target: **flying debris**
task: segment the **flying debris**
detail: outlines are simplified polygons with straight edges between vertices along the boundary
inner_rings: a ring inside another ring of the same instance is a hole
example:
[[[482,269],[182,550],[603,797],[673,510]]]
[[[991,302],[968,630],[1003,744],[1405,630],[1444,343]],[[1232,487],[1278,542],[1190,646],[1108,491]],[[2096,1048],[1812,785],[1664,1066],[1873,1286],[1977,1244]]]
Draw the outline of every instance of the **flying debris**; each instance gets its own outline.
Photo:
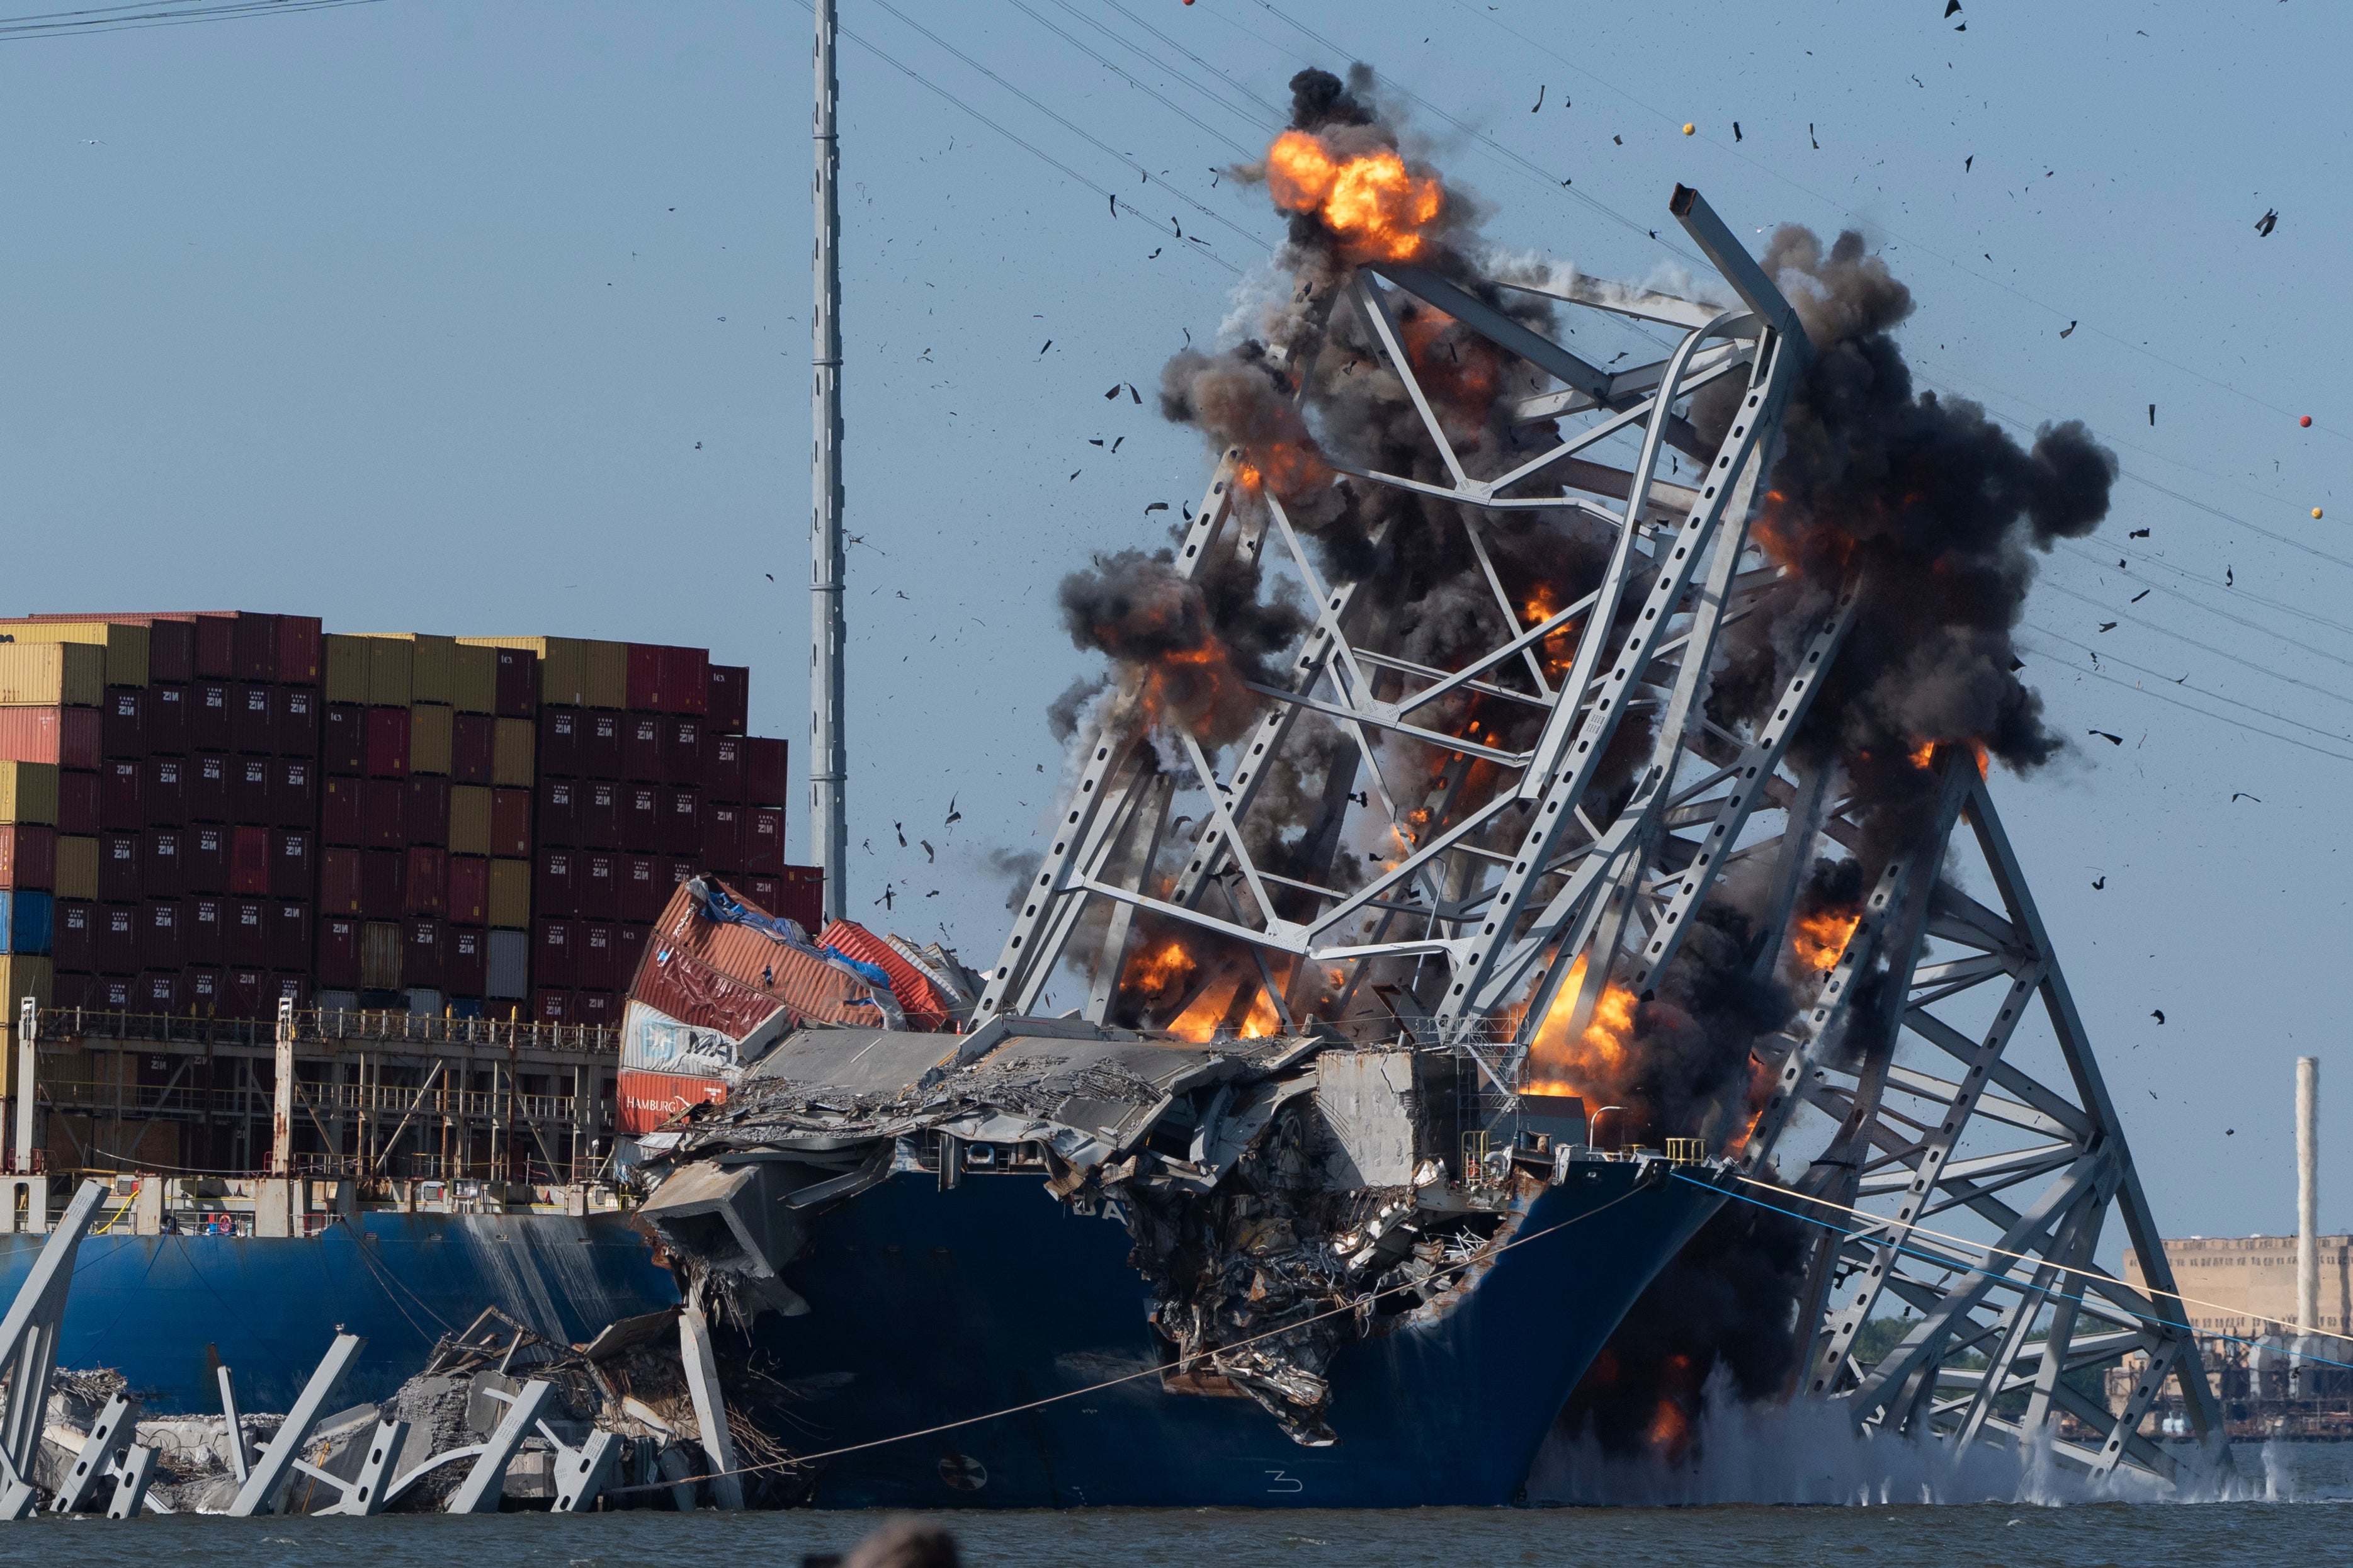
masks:
[[[1943,14],[1945,18],[1948,19],[1962,10],[1960,0],[1948,0]]]
[[[2133,539],[2145,538],[2149,536],[2151,531],[2147,527],[2129,531],[2127,537]]]
[[[2234,578],[2232,568],[2226,564],[2226,586],[2234,586]]]
[[[2120,623],[2114,621],[2100,624],[2097,631],[2103,634],[2115,628]]]
[[[2244,792],[2235,792],[2232,797],[2232,802],[2235,803],[2239,798],[2245,798],[2259,804],[2263,804],[2259,798]]]
[[[928,863],[935,863],[936,857],[934,847],[927,839],[918,839],[919,844],[925,849]]]
[[[2273,231],[2278,220],[2277,209],[2270,209],[2254,226],[2259,236],[2267,237]]]
[[[1148,504],[1145,510],[1146,515],[1157,511],[1164,511],[1168,510],[1168,503],[1162,501]]]
[[[894,822],[893,826],[900,847],[904,848],[908,847],[902,823]]]
[[[952,825],[955,822],[962,819],[962,813],[956,809],[955,800],[957,796],[952,795],[949,810],[943,825]]]
[[[1739,121],[1736,121],[1732,122],[1736,142],[1744,140]]]
[[[2117,734],[2093,729],[2086,732],[2105,739],[2115,745],[2120,746],[2122,742],[2122,737]]]
[[[1114,400],[1124,388],[1124,383],[1116,383],[1103,395],[1104,400]]]
[[[1965,156],[1964,174],[1969,173],[1973,164],[1974,154]]]
[[[1042,357],[1043,353],[1051,349],[1053,340],[1050,338],[1044,343],[1039,353],[1039,357]]]
[[[2160,1026],[2166,1023],[2166,1016],[2161,1009],[2152,1010],[2151,1016]]]
[[[2152,402],[2148,406],[2148,423],[2153,427],[2155,424],[2155,405]]]
[[[2153,590],[2149,589],[2144,589],[2127,603],[2137,604],[2142,599],[2147,596]]]
[[[2070,336],[2079,323],[2077,320],[2071,320],[2069,327],[2062,331],[2058,335],[2063,339]]]
[[[2099,879],[2095,879],[2092,886],[2094,890],[2105,890],[2105,878],[2104,873]]]
[[[883,893],[877,902],[886,909],[886,912],[893,909],[894,891],[893,888],[886,884]]]
[[[1809,122],[1809,129],[1810,140],[1814,150],[1820,150],[1820,143],[1816,136],[1814,122]]]
[[[1531,113],[1535,112],[1541,109],[1546,89],[1545,84],[1540,84],[1539,92],[1536,100],[1531,110]]]

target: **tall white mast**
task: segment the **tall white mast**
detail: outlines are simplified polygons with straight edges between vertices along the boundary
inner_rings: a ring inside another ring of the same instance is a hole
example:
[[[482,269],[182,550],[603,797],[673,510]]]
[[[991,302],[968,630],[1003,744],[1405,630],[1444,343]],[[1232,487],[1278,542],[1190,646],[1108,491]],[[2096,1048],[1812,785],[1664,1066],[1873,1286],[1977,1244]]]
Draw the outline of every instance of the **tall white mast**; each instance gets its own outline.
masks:
[[[815,0],[814,211],[812,353],[812,678],[809,757],[809,856],[824,873],[823,912],[828,921],[841,917],[846,907],[846,745],[844,732],[844,550],[842,526],[839,300],[836,35],[836,0]]]

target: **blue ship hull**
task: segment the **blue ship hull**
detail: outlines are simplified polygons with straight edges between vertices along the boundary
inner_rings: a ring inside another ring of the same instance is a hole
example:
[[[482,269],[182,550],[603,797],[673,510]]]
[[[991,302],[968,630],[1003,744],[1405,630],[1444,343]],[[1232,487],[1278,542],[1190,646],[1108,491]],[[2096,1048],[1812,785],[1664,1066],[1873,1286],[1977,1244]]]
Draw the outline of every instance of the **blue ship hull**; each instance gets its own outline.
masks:
[[[1503,1251],[1472,1295],[1438,1321],[1350,1344],[1332,1363],[1334,1447],[1296,1446],[1250,1400],[1166,1392],[1155,1368],[1163,1358],[1124,1224],[1074,1214],[1025,1175],[974,1176],[944,1194],[929,1173],[899,1174],[816,1221],[814,1247],[784,1274],[812,1308],[805,1317],[762,1316],[752,1332],[754,1366],[794,1388],[762,1424],[803,1454],[846,1448],[1080,1390],[1088,1392],[1020,1413],[823,1459],[813,1501],[827,1508],[1217,1506],[1337,1508],[1504,1505],[1520,1501],[1530,1463],[1567,1394],[1639,1294],[1723,1200],[1691,1181],[1640,1184],[1633,1164],[1591,1164],[1535,1199],[1518,1232],[1529,1240]]]
[[[485,1307],[496,1306],[553,1340],[581,1342],[614,1319],[676,1304],[676,1287],[644,1239],[620,1216],[367,1214],[311,1239],[95,1235],[82,1240],[58,1353],[60,1366],[118,1368],[152,1415],[218,1411],[218,1391],[207,1365],[207,1344],[234,1370],[240,1405],[248,1411],[286,1411],[340,1328],[368,1341],[337,1395],[343,1404],[384,1400],[423,1367],[439,1334],[466,1329]],[[14,1297],[47,1237],[17,1234],[0,1236],[0,1304]]]

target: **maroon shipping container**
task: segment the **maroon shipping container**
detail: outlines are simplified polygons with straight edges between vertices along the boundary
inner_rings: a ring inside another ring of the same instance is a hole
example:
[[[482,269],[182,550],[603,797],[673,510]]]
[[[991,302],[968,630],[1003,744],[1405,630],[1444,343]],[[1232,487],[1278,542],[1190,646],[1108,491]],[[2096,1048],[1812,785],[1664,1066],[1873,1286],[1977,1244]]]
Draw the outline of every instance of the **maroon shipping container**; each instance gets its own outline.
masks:
[[[712,735],[706,737],[703,748],[702,783],[709,800],[742,804],[744,800],[745,771],[745,740],[739,736]]]
[[[381,782],[346,776],[328,776],[322,784],[321,829],[322,845],[357,848],[367,843],[366,799],[371,785]]]
[[[661,862],[649,856],[626,854],[618,858],[619,918],[628,922],[649,922],[659,920],[671,890],[664,878]]]
[[[405,826],[409,843],[446,847],[448,841],[450,820],[450,781],[445,777],[431,775],[413,775],[408,781]]]
[[[244,754],[267,755],[275,752],[272,695],[272,689],[265,684],[241,682],[230,688],[230,745],[232,750]]]
[[[194,751],[228,751],[232,744],[232,686],[225,681],[200,679],[190,686],[187,744]]]
[[[91,621],[145,626],[149,634],[149,681],[187,682],[195,677],[195,626],[192,618],[166,614],[46,614],[27,617],[35,621]]]
[[[567,990],[542,987],[533,993],[533,1022],[548,1025],[568,1025],[577,1023],[573,994]]]
[[[744,872],[750,875],[782,876],[786,866],[785,848],[786,815],[782,807],[747,806],[742,812],[740,866]]]
[[[295,1011],[299,1012],[310,1006],[311,986],[307,973],[294,972],[290,973],[273,973],[268,979],[269,988],[265,995],[265,1017],[275,1018],[280,1000],[290,1003]]]
[[[88,1006],[111,1011],[129,1011],[133,1004],[136,983],[132,978],[107,975],[91,977],[87,984]]]
[[[322,739],[322,695],[313,686],[278,686],[271,690],[273,749],[282,756],[313,758],[319,756]]]
[[[276,654],[274,680],[293,685],[313,687],[320,684],[322,645],[322,623],[319,617],[282,615],[276,617],[275,650]]]
[[[362,883],[364,851],[347,847],[329,847],[320,849],[319,908],[321,915],[358,916],[364,912]]]
[[[404,891],[406,860],[405,850],[364,850],[361,876],[361,914],[368,921],[386,921],[399,919],[403,913]]]
[[[446,862],[447,888],[446,905],[448,920],[456,924],[479,926],[486,924],[489,888],[490,862],[486,858],[469,856],[449,856]]]
[[[187,963],[216,965],[227,962],[227,901],[216,896],[198,896],[184,900],[184,941]]]
[[[614,991],[583,991],[574,994],[575,1011],[574,1021],[586,1027],[611,1027],[618,1022],[624,999]]]
[[[100,710],[86,708],[0,707],[0,761],[45,763],[67,768],[96,770],[100,766],[102,720]]]
[[[176,970],[185,963],[182,907],[177,899],[159,898],[147,900],[142,910],[139,942],[140,968],[151,970]]]
[[[574,921],[562,919],[540,919],[535,924],[532,973],[536,984],[567,990],[574,987],[577,934]]]
[[[185,830],[182,837],[183,875],[187,888],[191,892],[215,894],[233,891],[230,866],[234,828],[214,824],[198,824]]]
[[[495,663],[494,712],[500,717],[530,719],[536,714],[538,689],[537,656],[528,649],[494,648]]]
[[[575,956],[576,983],[582,989],[608,992],[618,989],[619,950],[613,923],[584,921],[577,928],[578,950]]]
[[[199,612],[195,616],[195,679],[226,680],[235,679],[235,616],[229,614]]]
[[[235,756],[229,759],[229,814],[233,821],[244,825],[268,825],[271,822],[270,805],[271,759],[265,756]]]
[[[701,860],[705,869],[725,876],[740,873],[743,842],[742,805],[728,802],[704,802]]]
[[[308,758],[281,757],[273,763],[270,783],[271,818],[276,825],[288,827],[314,828],[320,821],[319,775],[315,762]]]
[[[444,926],[444,989],[451,996],[479,999],[486,988],[487,952],[487,933],[479,930],[452,926]]]
[[[269,904],[261,900],[234,899],[226,903],[226,957],[230,964],[266,964],[269,947]]]
[[[97,924],[99,906],[92,900],[61,900],[56,902],[53,917],[53,962],[57,971],[90,972],[97,968]]]
[[[778,883],[776,904],[769,907],[770,913],[797,921],[814,936],[825,923],[823,913],[823,871],[821,868],[787,865],[783,868]]]
[[[537,853],[534,865],[533,909],[541,914],[565,920],[578,914],[578,891],[575,882],[576,852],[566,847],[543,847]]]
[[[578,910],[584,919],[611,921],[620,917],[620,856],[608,851],[582,849],[575,851],[574,878]]]
[[[661,756],[662,781],[676,786],[700,788],[703,771],[703,721],[696,717],[672,715],[662,721]]]
[[[623,721],[621,745],[621,776],[633,782],[662,783],[664,774],[661,749],[664,722],[662,715],[649,713],[630,713]]]
[[[406,814],[408,793],[406,781],[389,778],[369,778],[364,783],[364,842],[372,848],[400,848],[406,843]]]
[[[543,708],[538,720],[536,765],[542,776],[575,777],[579,775],[580,739],[583,713],[577,707],[551,705]]]
[[[622,776],[622,750],[626,716],[608,710],[586,710],[579,741],[579,767],[582,777],[617,779]]]
[[[0,826],[0,888],[25,890],[53,890],[55,882],[57,829],[45,826],[14,825]]]
[[[263,1016],[269,990],[269,977],[267,972],[258,967],[230,967],[224,975],[220,1016],[232,1018],[257,1019]]]
[[[788,804],[790,797],[788,744],[782,739],[752,737],[745,741],[744,801],[747,805],[781,807]]]
[[[179,757],[150,757],[143,765],[144,776],[142,786],[144,818],[149,825],[179,825],[189,819],[188,760]]]
[[[357,775],[365,773],[366,738],[366,710],[355,704],[322,704],[321,758],[323,770],[330,774]]]
[[[269,681],[277,679],[277,616],[267,613],[227,612],[233,618],[234,677],[242,681]]]
[[[138,758],[148,754],[144,731],[145,692],[139,689],[108,688],[103,694],[100,733],[102,752],[106,757]]]
[[[133,998],[133,1010],[155,1015],[176,1015],[179,1011],[180,974],[174,970],[145,973],[139,976]]]
[[[108,759],[100,771],[100,811],[101,826],[111,829],[135,829],[144,826],[143,766],[139,759]]]
[[[542,846],[574,846],[582,842],[578,836],[576,801],[582,786],[570,778],[543,778],[538,785],[536,808],[537,837]]]
[[[284,899],[309,899],[315,886],[315,833],[309,829],[280,829],[271,832],[271,871],[268,891],[270,896]]]
[[[615,927],[622,986],[626,990],[632,984],[652,928],[649,923],[623,922]]]
[[[649,784],[626,784],[620,789],[619,803],[621,812],[620,846],[628,853],[643,854],[658,852],[661,847],[664,819],[660,789]]]
[[[99,837],[99,890],[101,900],[133,900],[142,895],[142,834],[135,832],[102,832]]]
[[[452,717],[452,757],[450,777],[453,784],[484,785],[492,783],[494,757],[495,720],[488,715],[459,713]]]
[[[99,832],[100,826],[100,776],[96,772],[65,768],[58,774],[59,794],[57,827],[59,832],[84,836]]]
[[[176,897],[186,890],[184,830],[174,827],[150,827],[142,834],[141,870],[142,893],[150,897]]]
[[[405,708],[376,707],[366,710],[365,773],[374,777],[406,778],[409,771],[409,710]]]
[[[403,921],[403,979],[406,985],[439,989],[445,987],[447,969],[447,942],[443,922],[437,918],[413,918]]]
[[[579,847],[617,851],[621,846],[620,795],[624,785],[610,780],[586,780],[575,783],[574,799],[576,824],[574,836]]]
[[[191,966],[182,972],[183,997],[188,1012],[194,1016],[210,1017],[219,1015],[225,999],[224,973],[218,965]]]
[[[710,668],[708,650],[697,647],[669,647],[662,649],[662,672],[661,711],[701,718],[708,713]]]
[[[449,858],[444,848],[427,846],[411,846],[406,851],[403,910],[407,915],[441,917],[447,913],[447,863]]]
[[[318,923],[314,973],[322,989],[357,990],[360,981],[360,921],[345,915],[322,911]]]
[[[306,900],[280,899],[273,901],[270,907],[271,934],[271,966],[280,970],[307,970],[311,967],[312,950],[312,918],[311,903]]]
[[[710,665],[706,685],[707,701],[704,713],[711,733],[740,738],[747,731],[749,668],[715,665]]]
[[[658,712],[664,710],[665,649],[662,646],[630,643],[626,646],[626,707],[633,711]]]
[[[129,974],[137,972],[143,910],[136,902],[108,902],[100,907],[97,937],[97,966],[100,972],[113,974]]]
[[[665,898],[696,876],[701,868],[693,858],[665,858],[659,862],[664,868],[663,876],[666,880]]]
[[[491,826],[491,853],[494,857],[513,858],[529,858],[533,846],[532,823],[533,791],[518,788],[503,788],[492,790]]]
[[[190,750],[192,728],[190,693],[187,685],[158,681],[148,689],[145,724],[146,750],[150,755],[184,755]]]
[[[187,820],[194,822],[228,822],[234,820],[231,812],[231,759],[220,753],[199,753],[185,760],[183,777],[185,788]]]

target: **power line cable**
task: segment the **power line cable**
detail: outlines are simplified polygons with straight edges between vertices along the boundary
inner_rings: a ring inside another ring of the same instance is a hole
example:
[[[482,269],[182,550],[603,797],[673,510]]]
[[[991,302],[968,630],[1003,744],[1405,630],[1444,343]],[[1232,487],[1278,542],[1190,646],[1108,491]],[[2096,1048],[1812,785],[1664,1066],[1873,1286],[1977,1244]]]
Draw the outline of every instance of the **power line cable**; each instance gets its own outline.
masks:
[[[2054,582],[2046,584],[2051,590],[2090,605],[2105,614],[2235,663],[2255,672],[2353,707],[2353,698],[2253,662],[2152,622],[2110,608],[2097,600]]]
[[[121,5],[0,17],[0,42],[77,36],[269,16],[282,16],[375,4],[381,0],[229,0],[226,3],[175,5],[165,0],[159,5],[151,0],[147,6]]]
[[[2347,762],[2353,762],[2353,756],[2336,752],[2216,713],[2162,691],[2121,679],[2097,668],[2085,671],[2065,664],[2063,658],[2022,642],[2020,646],[2042,658],[2053,659],[2063,667],[2232,726]],[[2325,738],[2353,743],[2353,736],[2339,735],[2266,710],[2200,689],[2184,686],[2183,689]],[[2100,654],[2087,646],[2034,623],[2027,623],[2028,629],[2079,649],[2105,663],[2113,663],[2134,669],[2170,685],[2177,684],[2174,679],[2120,657]]]
[[[1245,159],[1255,155],[1248,149],[1206,123],[1170,99],[1103,56],[1031,8],[1024,0],[1009,0],[1013,6],[1139,90],[1144,92],[1207,134],[1219,141]]]
[[[1244,95],[1258,106],[1257,110],[1237,108],[1213,90],[1188,80],[1152,51],[1125,37],[1097,18],[1088,15],[1065,0],[1051,0],[1057,7],[1119,46],[1174,77],[1224,110],[1263,132],[1270,123],[1279,128],[1287,118],[1284,113],[1245,91]],[[1132,21],[1233,87],[1231,79],[1199,59],[1124,8],[1113,5]]]
[[[2160,584],[2150,584],[2148,590],[2168,595],[2211,616],[2256,631],[2311,655],[2353,668],[2353,658],[2348,658],[2278,631],[2261,623],[2242,617],[2204,603]],[[2098,565],[2098,560],[2081,551],[2069,552]]]
[[[2353,637],[2353,626],[2271,598],[2247,588],[2233,586],[2229,590],[2233,595],[2329,629]],[[2155,554],[2108,540],[2103,542],[2133,563],[2168,573],[2185,581],[2209,586],[2208,578],[2180,567]],[[2099,565],[2105,558],[2094,556],[2089,551],[2072,543],[2062,543],[2057,548]]]

